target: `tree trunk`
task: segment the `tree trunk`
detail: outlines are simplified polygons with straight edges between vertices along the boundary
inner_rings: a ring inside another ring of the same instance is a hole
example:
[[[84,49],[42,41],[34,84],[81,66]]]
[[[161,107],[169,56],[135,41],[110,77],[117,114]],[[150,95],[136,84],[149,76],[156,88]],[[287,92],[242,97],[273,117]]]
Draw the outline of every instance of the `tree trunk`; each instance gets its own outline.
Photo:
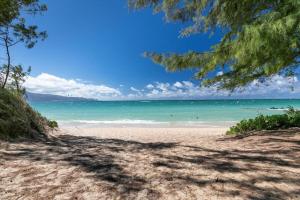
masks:
[[[7,57],[7,69],[4,82],[3,83],[2,88],[6,88],[4,87],[6,86],[10,71],[11,61],[11,59],[9,49],[9,45],[8,38],[7,35],[4,41],[5,41],[5,46]]]

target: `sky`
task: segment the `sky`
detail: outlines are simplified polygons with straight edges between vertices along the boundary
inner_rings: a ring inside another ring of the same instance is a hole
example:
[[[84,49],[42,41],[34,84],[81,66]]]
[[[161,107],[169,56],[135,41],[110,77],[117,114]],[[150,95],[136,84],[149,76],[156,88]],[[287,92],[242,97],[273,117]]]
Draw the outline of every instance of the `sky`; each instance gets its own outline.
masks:
[[[48,10],[44,15],[26,18],[29,23],[37,24],[41,30],[47,30],[49,37],[44,41],[39,43],[32,49],[26,49],[21,44],[12,49],[13,63],[25,66],[32,66],[32,72],[24,86],[30,92],[82,97],[104,100],[167,99],[199,99],[222,98],[295,98],[299,96],[300,86],[297,76],[291,79],[275,76],[264,85],[254,82],[242,90],[232,93],[225,91],[219,91],[215,88],[199,88],[199,82],[193,79],[193,72],[189,71],[172,73],[166,72],[164,68],[155,64],[150,60],[141,56],[145,51],[182,53],[190,50],[205,51],[220,40],[222,33],[217,33],[212,36],[205,34],[194,35],[186,38],[179,37],[179,32],[186,25],[165,22],[162,14],[154,15],[150,9],[135,11],[128,9],[126,0],[46,0],[41,0],[48,5]]]

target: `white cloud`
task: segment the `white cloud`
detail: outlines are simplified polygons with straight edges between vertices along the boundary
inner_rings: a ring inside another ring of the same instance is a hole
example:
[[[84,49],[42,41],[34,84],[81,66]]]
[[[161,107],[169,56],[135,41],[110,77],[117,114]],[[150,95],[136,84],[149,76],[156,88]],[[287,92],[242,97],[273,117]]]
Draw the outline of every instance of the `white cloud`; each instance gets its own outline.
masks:
[[[156,98],[159,97],[160,92],[158,90],[155,89],[151,90],[148,94],[147,92],[146,96],[151,98],[152,97]]]
[[[175,84],[174,82],[174,87],[181,88],[183,87],[183,84],[180,82],[176,82]]]
[[[290,96],[294,96],[296,90],[299,91],[300,89],[300,84],[298,81],[297,77],[286,77],[278,75],[275,75],[263,83],[261,83],[258,81],[254,81],[246,87],[240,90],[239,92],[241,92],[246,95],[260,95],[272,97],[282,98],[286,98]],[[282,94],[289,95],[287,96],[282,96]]]
[[[66,79],[45,73],[43,73],[35,77],[29,76],[24,84],[24,86],[29,92],[38,93],[58,95],[65,96],[79,97],[99,99],[112,99],[122,95],[120,91],[117,89],[103,85],[98,85],[82,82],[84,81],[70,79]]]
[[[170,86],[170,85],[171,84],[167,83],[156,82],[156,88],[164,92],[167,91],[168,91],[168,90]]]
[[[151,84],[149,84],[145,87],[148,89],[153,89],[155,87]]]
[[[133,93],[127,95],[127,98],[126,96],[123,98],[127,99],[125,98],[130,99],[138,99],[142,97],[143,97],[143,90],[140,90],[134,87],[130,87],[130,90],[135,93],[131,94]]]
[[[147,84],[144,88],[138,89],[134,87],[129,88],[131,92],[124,94],[118,89],[106,86],[107,85],[96,85],[81,80],[67,79],[44,73],[43,73],[35,77],[29,76],[24,85],[29,92],[51,94],[57,95],[78,97],[91,98],[102,100],[119,100],[150,99],[198,99],[221,98],[283,98],[300,97],[300,83],[296,77],[285,77],[278,75],[276,75],[263,83],[256,81],[241,89],[232,93],[222,90],[218,90],[216,86],[209,87],[200,87],[196,84],[190,81],[178,81],[174,83],[162,82],[156,82]]]
[[[257,82],[259,81],[254,81],[247,86],[232,93],[228,91],[222,90],[218,90],[217,86],[207,87],[200,87],[192,82],[190,81],[178,81],[173,84],[167,83],[156,82],[152,84],[151,90],[143,96],[155,99],[195,99],[218,98],[280,98],[284,98],[295,97],[296,93],[300,94],[300,84],[298,81],[297,77],[284,77],[279,75],[275,75],[268,80],[263,83]],[[145,87],[148,88],[148,85]]]
[[[190,87],[194,87],[194,84],[192,82],[188,81],[183,81],[182,84],[183,82],[184,86],[189,88]]]
[[[139,92],[141,91],[133,87],[130,87],[130,91],[131,90],[134,92]]]

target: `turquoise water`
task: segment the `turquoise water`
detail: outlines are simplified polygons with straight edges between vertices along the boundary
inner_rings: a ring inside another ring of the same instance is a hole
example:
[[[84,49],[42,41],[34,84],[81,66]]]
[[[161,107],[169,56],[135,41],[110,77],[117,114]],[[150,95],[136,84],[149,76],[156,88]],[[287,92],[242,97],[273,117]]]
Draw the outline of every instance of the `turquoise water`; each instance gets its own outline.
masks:
[[[244,119],[256,116],[260,114],[274,114],[283,113],[288,106],[292,106],[300,109],[300,100],[205,100],[193,101],[188,100],[184,101],[109,101],[105,102],[89,101],[72,101],[44,102],[31,102],[30,104],[37,110],[45,116],[51,119],[61,122],[102,123],[110,124],[111,123],[137,124],[150,123],[179,123],[183,122],[188,123],[196,123],[225,122],[232,123]],[[275,107],[278,109],[269,109]]]

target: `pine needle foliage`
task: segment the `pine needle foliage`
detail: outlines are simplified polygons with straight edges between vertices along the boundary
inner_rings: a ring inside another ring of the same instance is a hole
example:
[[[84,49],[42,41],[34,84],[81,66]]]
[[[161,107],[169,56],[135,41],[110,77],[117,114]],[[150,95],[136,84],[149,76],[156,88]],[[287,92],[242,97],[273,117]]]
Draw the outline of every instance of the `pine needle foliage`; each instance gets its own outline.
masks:
[[[14,45],[20,42],[25,43],[26,48],[32,48],[37,42],[40,39],[44,40],[47,36],[46,31],[38,31],[38,27],[35,25],[29,25],[26,20],[26,16],[33,16],[44,13],[47,9],[46,5],[39,2],[39,0],[0,0],[0,38],[7,41],[9,47]]]
[[[129,8],[138,9],[152,7],[155,12],[161,12],[165,13],[165,19],[169,22],[187,22],[188,26],[180,33],[183,37],[195,34],[208,32],[213,33],[217,30],[223,30],[223,36],[220,42],[213,46],[207,51],[202,52],[196,51],[191,51],[183,54],[169,53],[162,53],[148,52],[145,55],[153,59],[153,61],[166,67],[167,71],[174,71],[190,69],[196,69],[195,77],[200,80],[206,86],[217,85],[221,89],[233,90],[237,88],[245,86],[254,80],[258,80],[262,82],[276,74],[280,74],[288,76],[293,76],[300,60],[300,0],[182,0],[128,0]],[[221,71],[221,75],[211,76],[212,72]]]

